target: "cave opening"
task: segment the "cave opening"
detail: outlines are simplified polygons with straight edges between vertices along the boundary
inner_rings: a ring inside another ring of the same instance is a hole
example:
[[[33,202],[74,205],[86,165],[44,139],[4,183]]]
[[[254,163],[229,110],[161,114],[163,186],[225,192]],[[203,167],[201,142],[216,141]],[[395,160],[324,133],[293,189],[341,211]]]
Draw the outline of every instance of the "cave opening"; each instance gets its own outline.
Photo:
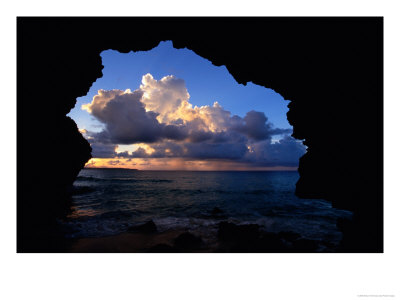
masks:
[[[79,130],[92,146],[92,156],[75,181],[72,210],[65,223],[70,230],[69,238],[99,237],[143,230],[164,232],[188,230],[202,240],[203,245],[216,245],[217,236],[226,224],[237,226],[250,223],[263,230],[288,235],[282,238],[298,251],[302,247],[309,251],[335,251],[342,236],[336,227],[336,219],[351,216],[349,212],[332,208],[328,201],[317,199],[300,199],[295,196],[295,185],[298,179],[297,169],[299,158],[307,151],[302,142],[291,137],[292,129],[286,118],[287,103],[283,97],[274,91],[250,82],[245,85],[238,84],[224,66],[217,67],[188,49],[176,49],[169,40],[150,50],[126,53],[110,50],[102,51],[103,76],[94,82],[87,95],[77,99],[77,103],[68,115],[77,123]],[[282,243],[278,250],[288,249]]]
[[[188,49],[175,49],[170,41],[166,41],[149,51],[141,51],[126,54],[111,50],[103,51],[101,55],[104,67],[103,76],[94,83],[86,96],[78,98],[74,109],[68,115],[76,122],[80,131],[91,144],[93,157],[86,166],[105,167],[141,168],[135,161],[128,165],[126,159],[175,158],[181,156],[186,159],[175,166],[161,164],[153,166],[155,170],[186,168],[185,161],[213,159],[212,164],[202,168],[194,164],[189,164],[188,169],[205,170],[296,170],[299,157],[306,153],[303,144],[291,137],[292,129],[286,118],[287,104],[283,97],[274,91],[250,82],[246,85],[238,84],[224,66],[217,67]],[[167,144],[159,145],[164,141],[179,144],[183,141],[193,144],[207,141],[211,143],[231,146],[229,151],[217,152],[225,148],[205,149],[213,152],[208,155],[201,151],[195,152],[189,143],[183,144],[174,154]],[[215,164],[215,159],[221,159],[220,165]],[[120,100],[109,101],[116,97]],[[125,162],[116,160],[125,158]],[[223,153],[232,152],[230,156]],[[228,165],[226,160],[232,160]]]

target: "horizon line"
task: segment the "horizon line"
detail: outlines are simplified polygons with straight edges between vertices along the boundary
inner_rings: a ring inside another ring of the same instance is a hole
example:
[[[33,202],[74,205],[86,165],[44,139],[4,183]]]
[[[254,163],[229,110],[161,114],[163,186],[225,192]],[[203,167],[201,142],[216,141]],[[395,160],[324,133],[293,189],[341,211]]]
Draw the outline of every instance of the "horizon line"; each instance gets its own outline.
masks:
[[[113,167],[85,167],[82,169],[122,169],[126,170],[143,171],[179,171],[200,172],[228,172],[226,171],[233,172],[247,172],[251,171],[256,172],[271,172],[282,171],[293,172],[298,171],[298,167],[295,169],[270,169],[260,170],[256,169],[240,170],[235,169],[217,170],[195,170],[197,169],[192,170],[184,169],[141,169],[133,168]]]

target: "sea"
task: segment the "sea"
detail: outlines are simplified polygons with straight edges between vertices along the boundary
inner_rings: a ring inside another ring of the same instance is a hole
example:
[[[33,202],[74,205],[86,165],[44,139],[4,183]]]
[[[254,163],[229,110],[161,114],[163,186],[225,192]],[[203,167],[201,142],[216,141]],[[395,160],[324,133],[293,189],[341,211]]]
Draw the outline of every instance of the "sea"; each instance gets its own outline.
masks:
[[[305,238],[326,241],[337,245],[341,238],[341,233],[336,226],[337,218],[352,218],[351,212],[332,208],[331,203],[321,199],[301,199],[295,196],[295,185],[299,177],[298,171],[144,171],[125,169],[108,169],[83,169],[75,181],[71,213],[62,221],[67,238],[99,237],[119,234],[127,231],[130,226],[140,225],[152,219],[160,232],[173,229],[186,230],[206,238],[216,234],[219,222],[228,221],[237,224],[259,224],[262,230],[273,232],[290,231],[298,233]]]

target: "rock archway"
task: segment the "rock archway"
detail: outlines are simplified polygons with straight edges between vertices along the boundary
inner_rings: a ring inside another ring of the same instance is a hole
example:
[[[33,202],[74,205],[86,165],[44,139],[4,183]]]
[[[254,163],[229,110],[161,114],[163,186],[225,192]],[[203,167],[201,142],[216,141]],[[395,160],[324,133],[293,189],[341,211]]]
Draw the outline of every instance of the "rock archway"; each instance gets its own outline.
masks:
[[[244,84],[249,82],[273,89],[291,101],[287,117],[294,129],[293,137],[304,140],[308,148],[307,154],[301,158],[296,192],[299,197],[322,198],[332,201],[334,207],[349,209],[355,212],[354,222],[338,224],[344,233],[342,250],[346,252],[383,252],[383,49],[383,18],[18,18],[18,49],[17,71],[18,75],[18,216],[18,251],[57,251],[62,243],[56,237],[54,217],[68,206],[67,190],[90,156],[90,146],[78,131],[74,122],[65,116],[75,104],[77,97],[85,95],[94,81],[102,75],[101,50],[112,49],[122,52],[150,50],[161,41],[172,40],[175,48],[188,48],[217,66],[225,65],[237,82]]]

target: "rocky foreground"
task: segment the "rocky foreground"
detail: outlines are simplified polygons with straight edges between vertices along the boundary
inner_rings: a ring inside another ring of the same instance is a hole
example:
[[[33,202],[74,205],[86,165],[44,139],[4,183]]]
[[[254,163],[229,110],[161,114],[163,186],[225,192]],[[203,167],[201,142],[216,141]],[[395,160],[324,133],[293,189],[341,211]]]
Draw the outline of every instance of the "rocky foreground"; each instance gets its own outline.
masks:
[[[259,225],[255,224],[237,225],[229,222],[223,221],[218,224],[216,236],[210,240],[189,231],[181,230],[168,230],[160,233],[153,221],[149,221],[141,225],[130,227],[128,232],[113,236],[94,238],[85,238],[73,240],[70,252],[122,252],[131,253],[135,252],[148,253],[200,253],[204,252],[225,253],[291,253],[336,252],[335,245],[327,242],[302,238],[298,233],[288,231],[284,231],[277,233],[263,231]]]

